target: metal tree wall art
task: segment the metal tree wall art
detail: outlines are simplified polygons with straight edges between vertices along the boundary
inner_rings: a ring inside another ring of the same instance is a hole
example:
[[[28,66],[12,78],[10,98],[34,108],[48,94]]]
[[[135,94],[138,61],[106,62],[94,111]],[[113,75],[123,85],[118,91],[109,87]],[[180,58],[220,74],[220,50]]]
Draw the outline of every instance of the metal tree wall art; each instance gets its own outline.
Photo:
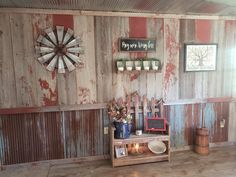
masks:
[[[67,68],[69,72],[70,72],[74,70],[75,69],[77,65],[81,64],[82,62],[79,57],[79,55],[83,52],[81,47],[80,46],[81,41],[79,38],[75,38],[73,30],[69,29],[69,27],[66,31],[63,26],[57,26],[54,30],[51,28],[46,29],[44,35],[40,34],[37,40],[36,48],[36,52],[41,56],[38,57],[38,61],[42,64],[46,66],[47,70],[52,71],[56,68],[58,73],[65,73]]]

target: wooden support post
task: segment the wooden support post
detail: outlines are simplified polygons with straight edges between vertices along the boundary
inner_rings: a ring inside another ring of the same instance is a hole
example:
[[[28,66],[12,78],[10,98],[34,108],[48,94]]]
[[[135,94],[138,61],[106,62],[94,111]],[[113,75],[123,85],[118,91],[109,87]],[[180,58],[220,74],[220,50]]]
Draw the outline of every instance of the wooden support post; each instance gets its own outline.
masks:
[[[135,106],[134,104],[135,108],[135,129],[138,129],[139,121],[139,96],[137,93],[135,96]]]
[[[146,129],[145,119],[147,116],[147,98],[145,94],[143,97],[143,121],[144,123],[143,128],[145,132]]]
[[[151,107],[152,117],[156,116],[155,115],[155,99],[153,97],[151,100]]]

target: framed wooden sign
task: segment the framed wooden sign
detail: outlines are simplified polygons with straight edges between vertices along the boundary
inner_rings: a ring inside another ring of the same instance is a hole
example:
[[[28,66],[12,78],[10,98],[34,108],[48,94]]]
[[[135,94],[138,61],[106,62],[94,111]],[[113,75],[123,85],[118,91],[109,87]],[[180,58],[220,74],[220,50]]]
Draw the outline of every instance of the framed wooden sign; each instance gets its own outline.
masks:
[[[131,38],[120,38],[119,43],[119,47],[120,51],[135,52],[145,52],[156,51],[156,40],[154,39],[148,39]]]

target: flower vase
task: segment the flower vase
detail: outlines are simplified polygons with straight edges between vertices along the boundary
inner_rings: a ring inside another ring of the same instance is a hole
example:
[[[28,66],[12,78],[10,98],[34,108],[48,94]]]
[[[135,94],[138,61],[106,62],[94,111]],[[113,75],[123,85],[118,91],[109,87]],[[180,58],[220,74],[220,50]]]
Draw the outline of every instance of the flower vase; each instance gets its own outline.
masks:
[[[125,139],[130,137],[132,125],[131,123],[117,122],[115,120],[114,125],[115,129],[115,133],[114,135],[116,139]]]

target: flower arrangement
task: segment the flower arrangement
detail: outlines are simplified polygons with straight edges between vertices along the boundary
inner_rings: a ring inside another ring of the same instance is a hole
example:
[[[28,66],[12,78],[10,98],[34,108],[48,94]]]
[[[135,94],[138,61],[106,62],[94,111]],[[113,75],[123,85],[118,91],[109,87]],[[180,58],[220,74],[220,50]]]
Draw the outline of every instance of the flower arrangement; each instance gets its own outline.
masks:
[[[119,105],[114,101],[112,102],[108,105],[108,113],[110,117],[111,118],[116,122],[131,123],[132,119],[132,117],[129,113],[128,115],[127,112],[126,105],[124,104]]]

